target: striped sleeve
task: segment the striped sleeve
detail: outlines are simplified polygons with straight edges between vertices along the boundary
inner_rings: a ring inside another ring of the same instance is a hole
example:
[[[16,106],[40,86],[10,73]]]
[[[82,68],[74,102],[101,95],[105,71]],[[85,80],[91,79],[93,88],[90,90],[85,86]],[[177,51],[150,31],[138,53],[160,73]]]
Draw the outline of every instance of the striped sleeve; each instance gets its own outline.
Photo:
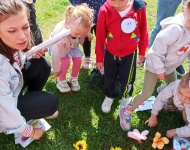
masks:
[[[33,126],[29,125],[27,125],[25,129],[21,134],[25,137],[29,137],[33,131]]]

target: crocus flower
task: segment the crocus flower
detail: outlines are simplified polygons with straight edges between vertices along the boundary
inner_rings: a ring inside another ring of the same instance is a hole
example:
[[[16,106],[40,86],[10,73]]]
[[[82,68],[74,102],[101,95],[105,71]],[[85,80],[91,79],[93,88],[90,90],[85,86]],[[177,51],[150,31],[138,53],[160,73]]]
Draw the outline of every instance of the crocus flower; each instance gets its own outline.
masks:
[[[75,144],[72,145],[75,147],[75,150],[87,150],[87,145],[85,141],[81,140],[82,141],[79,141]]]
[[[158,132],[156,132],[155,137],[154,137],[152,146],[155,150],[155,148],[162,149],[163,149],[164,145],[164,144],[168,144],[169,142],[169,140],[165,137],[161,137],[161,134]]]
[[[115,147],[114,149],[112,146],[110,150],[123,150],[119,147]]]

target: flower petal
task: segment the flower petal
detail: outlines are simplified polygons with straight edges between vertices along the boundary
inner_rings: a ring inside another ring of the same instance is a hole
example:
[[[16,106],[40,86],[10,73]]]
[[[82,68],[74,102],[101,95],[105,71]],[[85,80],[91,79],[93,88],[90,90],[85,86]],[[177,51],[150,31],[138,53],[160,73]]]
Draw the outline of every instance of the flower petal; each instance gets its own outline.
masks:
[[[162,137],[161,140],[165,143],[163,144],[168,144],[169,142],[169,141],[166,137]]]
[[[161,137],[161,134],[158,132],[156,132],[155,136],[159,138]]]
[[[153,142],[157,142],[158,141],[158,137],[154,137]]]
[[[152,147],[155,149],[157,147],[157,143],[154,143],[153,141]]]
[[[164,143],[163,142],[159,142],[157,145],[158,150],[159,149],[163,149],[164,145]]]

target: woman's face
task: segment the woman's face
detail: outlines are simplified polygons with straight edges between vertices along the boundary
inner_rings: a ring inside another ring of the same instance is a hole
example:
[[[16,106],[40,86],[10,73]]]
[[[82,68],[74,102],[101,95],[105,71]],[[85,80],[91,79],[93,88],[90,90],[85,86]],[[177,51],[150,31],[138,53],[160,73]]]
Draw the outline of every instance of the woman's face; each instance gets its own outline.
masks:
[[[24,50],[27,46],[30,39],[30,28],[29,23],[27,17],[27,15],[25,11],[22,11],[16,15],[12,15],[8,18],[0,23],[0,37],[5,44],[10,47],[16,50]]]

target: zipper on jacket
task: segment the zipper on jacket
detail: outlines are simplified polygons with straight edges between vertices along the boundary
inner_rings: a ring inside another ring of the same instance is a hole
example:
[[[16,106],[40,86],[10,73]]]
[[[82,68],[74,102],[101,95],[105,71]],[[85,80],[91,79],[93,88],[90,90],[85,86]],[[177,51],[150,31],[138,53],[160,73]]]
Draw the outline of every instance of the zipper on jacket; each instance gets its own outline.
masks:
[[[119,55],[122,56],[122,28],[120,31],[120,44],[121,42],[120,50],[121,54]],[[121,18],[120,27],[121,25],[121,24],[123,20],[123,18]]]

